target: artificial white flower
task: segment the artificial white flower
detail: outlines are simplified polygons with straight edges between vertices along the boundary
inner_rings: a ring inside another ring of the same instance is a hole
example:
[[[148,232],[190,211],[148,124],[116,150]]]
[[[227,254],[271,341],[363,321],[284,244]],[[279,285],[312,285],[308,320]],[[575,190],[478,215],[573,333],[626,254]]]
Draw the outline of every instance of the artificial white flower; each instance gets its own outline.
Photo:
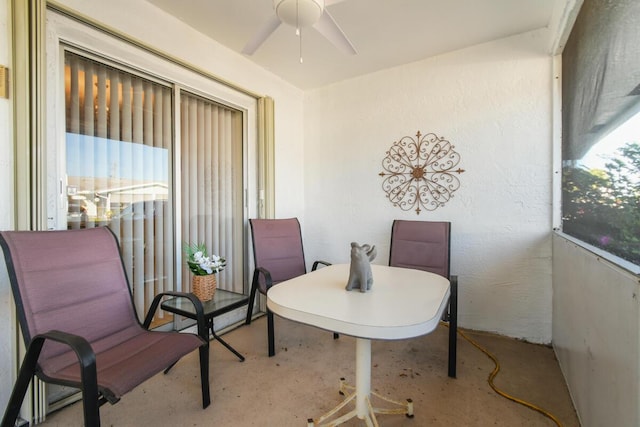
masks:
[[[196,275],[207,275],[217,273],[223,270],[226,265],[226,261],[225,258],[215,255],[208,256],[206,248],[204,244],[185,245],[185,252],[187,256],[187,263],[191,271]]]

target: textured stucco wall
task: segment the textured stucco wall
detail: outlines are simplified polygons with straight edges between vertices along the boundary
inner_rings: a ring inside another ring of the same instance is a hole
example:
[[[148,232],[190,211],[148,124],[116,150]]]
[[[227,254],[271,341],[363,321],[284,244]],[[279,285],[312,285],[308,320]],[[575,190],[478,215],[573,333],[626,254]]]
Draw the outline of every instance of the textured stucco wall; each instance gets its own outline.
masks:
[[[552,59],[544,51],[544,32],[538,31],[496,41],[343,82],[305,93],[305,211],[304,236],[307,261],[322,259],[334,262],[348,262],[350,241],[366,242],[378,245],[377,263],[387,263],[392,219],[447,220],[452,222],[452,272],[460,276],[460,323],[463,327],[491,331],[536,342],[550,343],[551,339],[551,75]],[[446,205],[432,212],[403,211],[391,205],[381,187],[381,161],[393,142],[419,131],[446,137],[462,157],[461,187]]]

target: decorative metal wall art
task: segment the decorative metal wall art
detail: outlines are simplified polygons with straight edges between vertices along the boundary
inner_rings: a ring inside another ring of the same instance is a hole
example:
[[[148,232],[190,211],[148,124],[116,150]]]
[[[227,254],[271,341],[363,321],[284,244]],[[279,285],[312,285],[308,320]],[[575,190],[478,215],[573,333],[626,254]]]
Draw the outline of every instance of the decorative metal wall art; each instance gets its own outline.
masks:
[[[419,215],[422,210],[432,211],[442,206],[452,198],[454,193],[460,186],[460,182],[457,176],[465,171],[458,166],[460,162],[460,156],[449,141],[432,133],[422,135],[419,130],[414,137],[406,136],[393,143],[391,147],[382,161],[383,171],[378,174],[383,178],[382,187],[391,203],[405,211],[412,209]]]

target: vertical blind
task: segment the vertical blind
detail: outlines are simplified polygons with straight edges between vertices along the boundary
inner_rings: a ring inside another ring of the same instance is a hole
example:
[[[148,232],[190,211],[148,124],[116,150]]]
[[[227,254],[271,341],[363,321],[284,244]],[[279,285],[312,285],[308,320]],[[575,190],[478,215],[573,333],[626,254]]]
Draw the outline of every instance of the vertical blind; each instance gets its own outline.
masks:
[[[109,226],[119,239],[124,263],[132,289],[136,309],[140,317],[144,316],[155,294],[173,288],[173,236],[171,200],[172,96],[171,88],[138,76],[68,52],[65,57],[66,135],[66,161],[68,210],[67,223],[69,229],[102,226]]]
[[[225,258],[227,262],[226,268],[217,275],[218,287],[243,293],[243,196],[242,149],[243,145],[242,130],[242,112],[183,91],[180,96],[181,186],[182,219],[181,234],[185,244],[205,244],[208,252]],[[182,269],[182,279],[183,289],[190,289],[191,274],[185,263]]]

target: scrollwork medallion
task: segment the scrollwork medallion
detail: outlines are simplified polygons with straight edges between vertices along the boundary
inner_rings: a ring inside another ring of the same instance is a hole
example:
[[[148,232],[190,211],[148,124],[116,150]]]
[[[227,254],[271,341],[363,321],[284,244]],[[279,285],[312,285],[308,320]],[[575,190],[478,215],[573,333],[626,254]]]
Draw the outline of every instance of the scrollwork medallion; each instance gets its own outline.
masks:
[[[378,174],[384,178],[382,185],[387,197],[393,205],[405,210],[415,209],[417,215],[423,210],[432,211],[442,206],[452,198],[454,192],[461,186],[458,176],[465,171],[459,167],[460,156],[449,141],[432,133],[422,135],[419,130],[414,137],[406,136],[393,143],[382,162],[383,171]]]

